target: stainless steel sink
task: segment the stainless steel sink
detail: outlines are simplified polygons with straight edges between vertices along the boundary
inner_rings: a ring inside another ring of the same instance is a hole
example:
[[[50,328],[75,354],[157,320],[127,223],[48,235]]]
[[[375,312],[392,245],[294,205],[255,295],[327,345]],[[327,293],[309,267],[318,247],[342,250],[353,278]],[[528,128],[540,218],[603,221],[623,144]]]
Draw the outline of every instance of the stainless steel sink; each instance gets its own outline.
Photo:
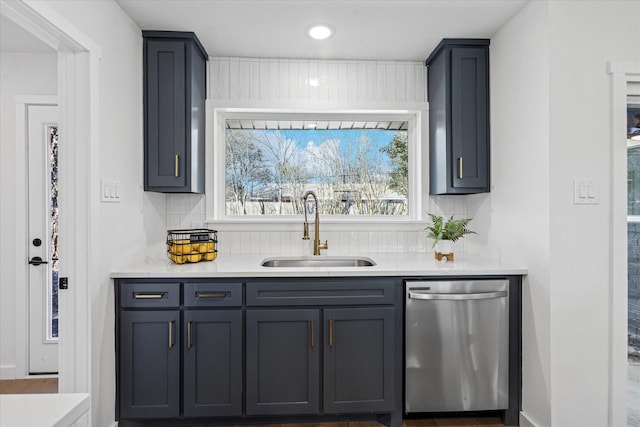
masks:
[[[377,265],[372,259],[365,257],[341,256],[327,257],[329,256],[317,256],[309,257],[305,256],[303,257],[279,257],[267,258],[262,261],[261,266],[268,267],[291,267],[295,268],[306,267],[369,267]]]

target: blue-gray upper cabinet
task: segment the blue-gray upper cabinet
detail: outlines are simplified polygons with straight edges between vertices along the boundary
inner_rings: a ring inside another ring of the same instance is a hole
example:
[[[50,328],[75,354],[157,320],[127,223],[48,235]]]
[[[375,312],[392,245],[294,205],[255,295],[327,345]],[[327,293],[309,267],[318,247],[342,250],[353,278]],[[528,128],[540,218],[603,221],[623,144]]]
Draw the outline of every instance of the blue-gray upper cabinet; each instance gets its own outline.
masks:
[[[205,110],[206,86],[206,63],[208,55],[193,32],[143,31],[144,103],[144,186],[146,191],[152,191],[170,193],[204,193]]]
[[[489,122],[489,39],[443,39],[426,61],[428,76],[430,181],[430,194],[467,194],[490,192]]]

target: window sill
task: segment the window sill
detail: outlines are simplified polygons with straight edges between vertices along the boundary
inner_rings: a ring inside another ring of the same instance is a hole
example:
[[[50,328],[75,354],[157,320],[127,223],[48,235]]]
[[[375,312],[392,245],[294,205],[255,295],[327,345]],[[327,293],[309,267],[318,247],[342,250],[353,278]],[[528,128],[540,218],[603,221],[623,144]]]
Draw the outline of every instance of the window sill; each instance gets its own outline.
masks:
[[[425,221],[418,221],[410,219],[389,219],[383,220],[368,217],[358,218],[348,221],[342,219],[320,216],[320,229],[327,232],[336,231],[422,231],[427,224]],[[251,218],[215,220],[209,219],[206,220],[207,225],[219,231],[263,231],[267,232],[280,231],[300,231],[302,234],[302,226],[305,219],[301,216],[300,218],[269,218],[259,217]],[[313,216],[311,216],[308,221],[313,224]]]

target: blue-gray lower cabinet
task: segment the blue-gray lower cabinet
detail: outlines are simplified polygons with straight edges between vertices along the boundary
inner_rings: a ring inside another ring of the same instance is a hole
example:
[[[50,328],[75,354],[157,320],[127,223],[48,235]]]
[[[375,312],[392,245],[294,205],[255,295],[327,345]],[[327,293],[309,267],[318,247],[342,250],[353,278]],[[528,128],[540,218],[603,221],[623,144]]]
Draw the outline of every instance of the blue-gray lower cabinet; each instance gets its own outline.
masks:
[[[326,413],[358,413],[392,411],[394,403],[394,307],[360,307],[358,308],[324,309],[324,333],[323,408]]]
[[[247,415],[288,414],[333,414],[385,412],[394,410],[394,307],[359,307],[354,308],[247,310]],[[320,394],[323,402],[320,406]]]
[[[374,420],[391,427],[400,427],[402,419],[402,282],[400,278],[343,278],[153,279],[119,279],[115,281],[116,319],[116,398],[115,417],[121,427],[191,426],[229,424]]]
[[[170,418],[179,416],[180,404],[180,332],[179,326],[180,318],[180,310],[154,311],[136,310],[138,311],[123,311],[120,316],[120,341],[119,345],[120,381],[120,417],[125,418]]]
[[[184,406],[183,413],[185,417],[229,416],[242,414],[242,310],[184,310],[183,335],[186,341],[183,347],[184,373]]]
[[[246,338],[247,342],[246,367],[247,386],[246,395],[246,410],[248,415],[319,414],[320,368],[320,338],[319,333],[320,321],[319,310],[309,309],[284,309],[268,310],[246,310]]]
[[[205,417],[242,416],[243,368],[243,334],[242,283],[223,281],[181,282],[149,279],[116,280],[116,418],[122,426],[135,425],[139,422]]]
[[[427,280],[431,277],[269,277],[265,278],[115,279],[115,362],[116,392],[115,417],[120,427],[151,427],[256,424],[280,424],[289,422],[376,421],[390,427],[402,427],[404,346],[403,327],[404,280]],[[509,408],[504,411],[504,425],[518,425],[521,401],[521,276],[509,276]],[[451,280],[476,278],[450,276]]]

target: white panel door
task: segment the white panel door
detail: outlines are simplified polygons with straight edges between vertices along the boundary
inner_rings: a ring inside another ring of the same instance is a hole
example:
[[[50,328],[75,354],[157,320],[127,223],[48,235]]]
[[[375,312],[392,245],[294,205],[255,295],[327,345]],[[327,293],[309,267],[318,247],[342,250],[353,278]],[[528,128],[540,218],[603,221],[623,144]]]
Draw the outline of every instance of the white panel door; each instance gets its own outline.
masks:
[[[58,295],[57,270],[57,182],[57,139],[58,107],[49,105],[29,105],[27,109],[28,137],[28,257],[25,261],[29,263],[28,273],[29,295],[29,364],[28,368],[29,374],[58,373],[58,350],[57,299]]]

